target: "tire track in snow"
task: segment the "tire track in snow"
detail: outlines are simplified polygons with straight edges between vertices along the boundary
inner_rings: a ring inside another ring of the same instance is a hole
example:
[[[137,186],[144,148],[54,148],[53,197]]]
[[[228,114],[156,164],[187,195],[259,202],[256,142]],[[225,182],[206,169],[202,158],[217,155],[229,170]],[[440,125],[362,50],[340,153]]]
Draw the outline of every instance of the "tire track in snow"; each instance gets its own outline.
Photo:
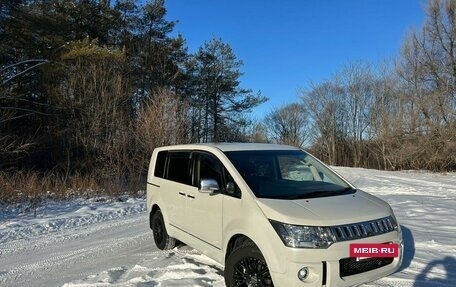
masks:
[[[51,243],[56,244],[89,236],[91,234],[118,227],[124,225],[133,224],[139,220],[133,216],[133,218],[127,217],[128,218],[115,219],[107,221],[97,222],[90,225],[78,226],[71,228],[64,229],[60,231],[50,232],[30,238],[25,238],[0,244],[0,250],[1,254],[7,254],[22,251],[33,250],[51,244]]]
[[[71,278],[80,278],[92,273],[103,265],[102,270],[116,262],[116,257],[122,256],[127,258],[131,249],[138,249],[145,252],[153,248],[152,235],[147,226],[147,215],[143,213],[129,217],[90,225],[83,228],[68,229],[40,236],[31,240],[17,240],[1,246],[2,251],[0,263],[0,286],[60,286],[67,281],[66,277]],[[60,275],[66,272],[68,275]]]

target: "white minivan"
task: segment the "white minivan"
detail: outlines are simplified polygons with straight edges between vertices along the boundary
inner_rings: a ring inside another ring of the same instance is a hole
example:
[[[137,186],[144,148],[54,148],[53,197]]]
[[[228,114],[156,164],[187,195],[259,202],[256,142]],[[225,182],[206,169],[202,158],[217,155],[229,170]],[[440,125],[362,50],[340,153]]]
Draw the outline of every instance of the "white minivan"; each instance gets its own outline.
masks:
[[[150,223],[155,243],[159,249],[172,249],[178,240],[192,247],[225,266],[225,282],[228,287],[235,286],[352,286],[384,277],[396,271],[401,266],[403,249],[401,230],[390,206],[382,200],[358,189],[312,155],[298,148],[282,145],[242,143],[216,143],[180,145],[156,148],[153,152],[149,169],[147,187],[147,201]],[[398,255],[389,257],[350,257],[350,245],[356,243],[394,244],[398,249]]]

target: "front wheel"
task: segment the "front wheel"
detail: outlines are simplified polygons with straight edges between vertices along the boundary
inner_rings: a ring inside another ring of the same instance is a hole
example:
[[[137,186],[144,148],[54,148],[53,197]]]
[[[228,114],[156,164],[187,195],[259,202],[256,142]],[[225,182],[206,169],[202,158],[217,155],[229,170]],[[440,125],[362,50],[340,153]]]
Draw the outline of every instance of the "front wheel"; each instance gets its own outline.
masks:
[[[230,254],[226,262],[225,271],[225,281],[227,287],[267,287],[274,286],[265,260],[258,247],[252,243],[241,245]]]
[[[176,240],[172,237],[169,236],[166,230],[164,222],[163,216],[160,210],[157,210],[153,215],[151,221],[151,225],[153,233],[154,241],[157,247],[162,250],[166,250],[174,248],[176,244]]]

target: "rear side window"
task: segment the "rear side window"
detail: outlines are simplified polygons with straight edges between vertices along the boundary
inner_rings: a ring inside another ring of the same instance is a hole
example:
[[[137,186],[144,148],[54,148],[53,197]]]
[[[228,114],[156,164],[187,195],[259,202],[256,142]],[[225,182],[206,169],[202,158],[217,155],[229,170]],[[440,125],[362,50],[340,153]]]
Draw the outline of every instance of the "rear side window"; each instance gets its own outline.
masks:
[[[156,177],[163,178],[164,176],[165,170],[165,166],[167,154],[169,152],[165,151],[160,151],[157,155],[157,157],[154,172],[154,176]]]
[[[167,179],[181,183],[189,185],[192,185],[190,168],[191,167],[190,162],[190,152],[182,152],[169,152],[168,155],[169,161],[168,159],[168,164]]]

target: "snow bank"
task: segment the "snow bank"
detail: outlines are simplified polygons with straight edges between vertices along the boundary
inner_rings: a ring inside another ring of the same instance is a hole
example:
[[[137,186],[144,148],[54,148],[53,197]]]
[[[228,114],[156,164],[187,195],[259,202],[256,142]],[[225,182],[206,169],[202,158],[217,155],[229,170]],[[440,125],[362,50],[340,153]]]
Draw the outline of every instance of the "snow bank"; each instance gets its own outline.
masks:
[[[219,264],[194,250],[186,246],[179,246],[170,251],[156,251],[130,268],[123,267],[113,268],[95,275],[89,276],[83,279],[64,284],[63,287],[101,287],[124,286],[155,286],[159,287],[170,286],[178,286],[191,287],[195,286],[212,287],[224,287],[223,268]]]
[[[145,198],[128,198],[122,197],[118,199],[97,198],[93,199],[79,199],[63,202],[49,202],[42,206],[37,208],[36,212],[30,211],[23,213],[21,207],[13,206],[7,207],[3,213],[0,213],[0,244],[6,242],[19,239],[28,239],[40,235],[67,229],[73,229],[91,224],[120,218],[146,211]]]

